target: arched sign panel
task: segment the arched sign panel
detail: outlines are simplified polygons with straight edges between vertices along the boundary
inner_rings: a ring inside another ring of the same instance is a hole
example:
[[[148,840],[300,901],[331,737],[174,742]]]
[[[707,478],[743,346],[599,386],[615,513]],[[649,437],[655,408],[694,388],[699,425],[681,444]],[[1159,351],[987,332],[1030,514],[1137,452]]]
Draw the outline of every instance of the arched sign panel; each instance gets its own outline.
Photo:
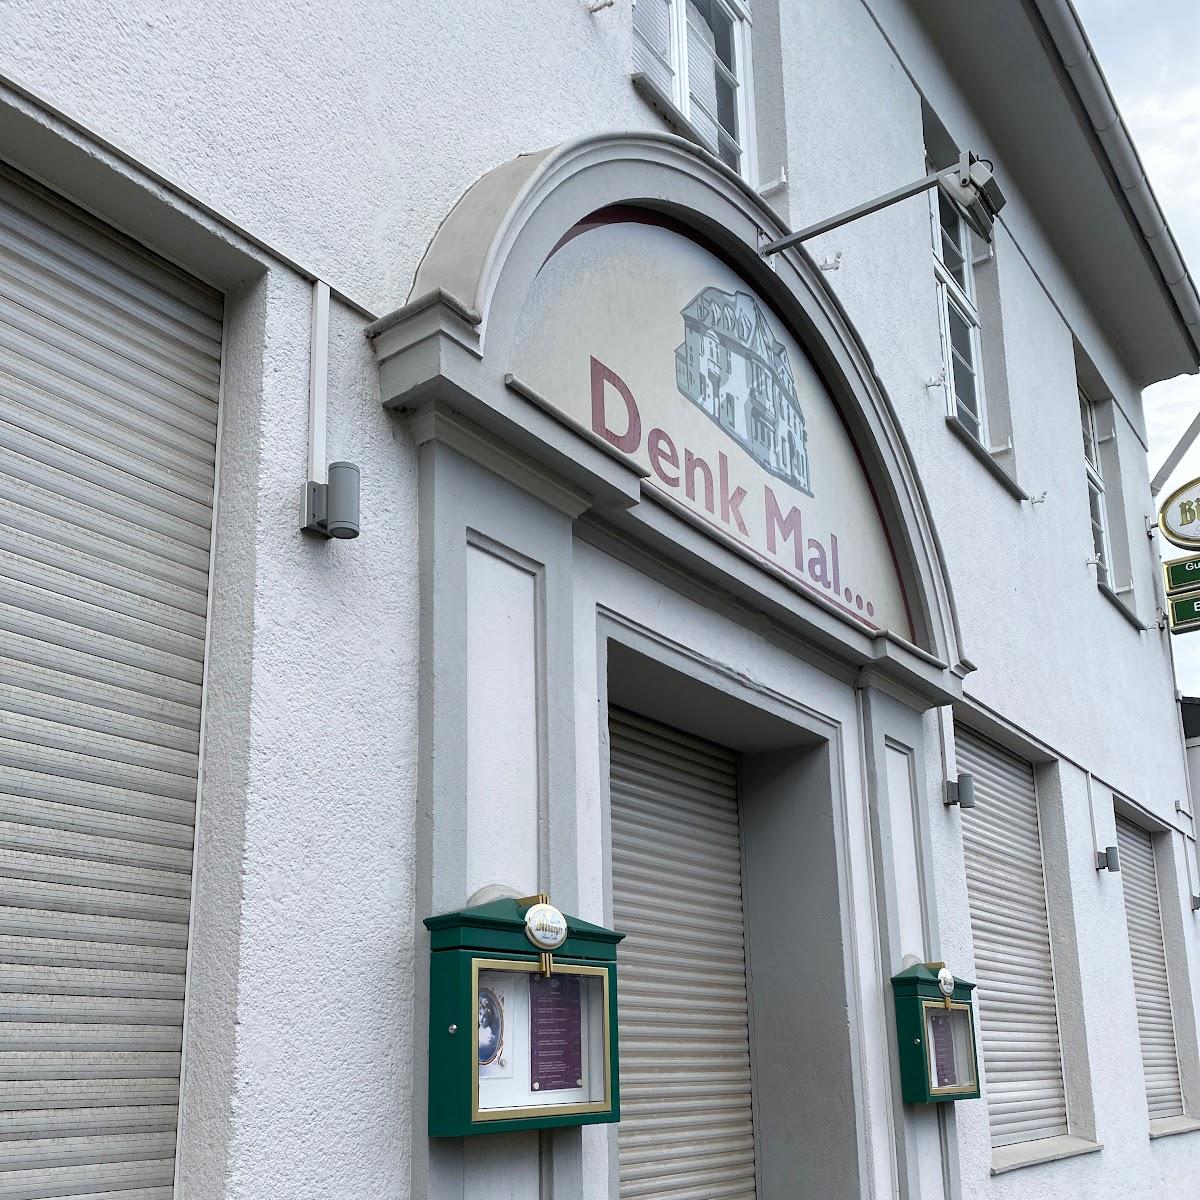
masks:
[[[905,600],[886,531],[863,467],[834,402],[805,353],[764,300],[726,262],[680,232],[656,223],[624,220],[584,224],[561,243],[537,276],[522,313],[512,367],[515,378],[650,470],[649,486],[683,505],[706,525],[734,539],[747,555],[784,571],[796,587],[824,599],[855,620],[912,638]]]

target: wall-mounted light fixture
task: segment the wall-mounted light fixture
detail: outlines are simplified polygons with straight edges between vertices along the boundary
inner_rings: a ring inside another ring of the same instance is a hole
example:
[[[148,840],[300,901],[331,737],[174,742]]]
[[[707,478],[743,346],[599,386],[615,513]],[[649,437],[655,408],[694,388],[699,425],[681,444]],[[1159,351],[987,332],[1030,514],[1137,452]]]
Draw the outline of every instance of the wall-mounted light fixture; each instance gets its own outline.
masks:
[[[1105,850],[1096,852],[1096,871],[1105,870],[1115,873],[1120,872],[1119,852],[1117,846],[1109,846]]]
[[[1191,897],[1191,907],[1192,911],[1196,911],[1200,910],[1200,895],[1193,894]]]
[[[348,462],[335,462],[328,466],[328,483],[309,481],[306,486],[304,530],[330,538],[349,539],[359,536],[360,506],[360,473],[358,465]]]
[[[994,176],[992,164],[969,151],[964,151],[957,163],[831,217],[761,246],[761,254],[768,256],[938,186],[947,197],[951,199],[971,228],[985,240],[990,240],[994,220],[1006,200]]]
[[[973,808],[976,804],[974,775],[968,773],[960,773],[956,780],[946,780],[944,802],[946,806],[956,805],[963,809]]]

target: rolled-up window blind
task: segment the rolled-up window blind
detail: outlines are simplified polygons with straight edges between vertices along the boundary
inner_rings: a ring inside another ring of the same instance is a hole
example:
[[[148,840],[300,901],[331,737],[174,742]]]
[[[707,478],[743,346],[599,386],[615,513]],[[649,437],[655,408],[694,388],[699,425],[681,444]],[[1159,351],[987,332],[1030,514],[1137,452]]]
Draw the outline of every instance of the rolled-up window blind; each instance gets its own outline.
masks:
[[[1129,943],[1132,960],[1139,1036],[1150,1119],[1181,1115],[1183,1107],[1153,844],[1150,833],[1126,820],[1118,817],[1116,825]]]
[[[1066,1134],[1068,1126],[1034,773],[1029,763],[966,729],[955,731],[958,769],[975,775],[976,807],[963,813],[962,821],[971,922],[976,964],[977,997],[989,1122],[994,1147]]]

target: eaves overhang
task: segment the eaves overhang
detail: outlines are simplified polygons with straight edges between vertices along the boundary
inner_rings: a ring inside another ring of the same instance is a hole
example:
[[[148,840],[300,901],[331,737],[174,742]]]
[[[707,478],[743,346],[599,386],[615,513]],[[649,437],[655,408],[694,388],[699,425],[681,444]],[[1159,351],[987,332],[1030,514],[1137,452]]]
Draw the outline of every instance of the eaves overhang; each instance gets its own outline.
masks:
[[[1141,386],[1200,369],[1200,297],[1071,0],[1011,0],[969,5],[957,0],[908,0],[908,6],[986,133],[989,146],[971,147],[994,152],[1002,172],[1014,183],[1132,379]],[[877,17],[896,10],[886,0],[878,6]]]

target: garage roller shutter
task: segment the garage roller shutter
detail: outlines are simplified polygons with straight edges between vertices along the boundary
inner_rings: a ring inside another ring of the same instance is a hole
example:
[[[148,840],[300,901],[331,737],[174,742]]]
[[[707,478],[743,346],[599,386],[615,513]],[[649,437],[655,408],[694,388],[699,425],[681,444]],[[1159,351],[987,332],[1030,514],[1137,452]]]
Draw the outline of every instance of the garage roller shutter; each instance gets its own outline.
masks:
[[[222,312],[219,295],[0,168],[0,1199],[115,1194],[147,1200],[169,1197],[173,1178],[213,494]]]
[[[755,1171],[739,829],[734,755],[727,751],[639,717],[613,712],[610,719],[612,864],[614,924],[624,933],[620,990],[622,1122],[619,1127],[621,1200],[755,1200]]]
[[[958,770],[974,775],[977,806],[961,815],[978,990],[977,997],[990,1128],[994,1147],[1066,1134],[1067,1118],[1034,774],[1029,763],[961,728],[955,735]]]
[[[1132,959],[1139,1033],[1150,1119],[1182,1115],[1183,1108],[1153,846],[1151,835],[1128,821],[1118,817],[1116,827],[1129,940]]]

